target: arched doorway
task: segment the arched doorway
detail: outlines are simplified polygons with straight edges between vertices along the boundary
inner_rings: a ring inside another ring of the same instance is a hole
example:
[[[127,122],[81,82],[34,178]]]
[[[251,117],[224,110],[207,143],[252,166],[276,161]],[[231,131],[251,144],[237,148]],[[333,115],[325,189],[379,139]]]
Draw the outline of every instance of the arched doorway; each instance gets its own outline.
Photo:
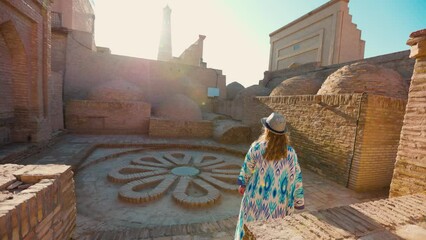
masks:
[[[10,142],[26,142],[31,140],[30,111],[29,105],[30,93],[30,84],[28,76],[28,66],[27,59],[23,43],[12,21],[7,21],[0,24],[0,93],[2,96],[2,101],[0,101],[0,145]]]

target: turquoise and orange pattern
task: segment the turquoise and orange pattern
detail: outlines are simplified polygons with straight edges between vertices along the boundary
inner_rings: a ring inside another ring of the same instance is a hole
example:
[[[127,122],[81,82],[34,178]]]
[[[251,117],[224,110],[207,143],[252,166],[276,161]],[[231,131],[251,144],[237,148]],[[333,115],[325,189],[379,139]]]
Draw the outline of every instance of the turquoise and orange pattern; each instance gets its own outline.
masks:
[[[300,209],[304,207],[304,195],[301,171],[295,150],[291,146],[287,146],[288,150],[287,158],[276,161],[268,161],[263,159],[266,146],[266,142],[254,142],[247,154],[238,178],[238,184],[242,186],[247,186],[242,200],[235,236],[235,239],[241,239],[244,235],[243,224],[250,221],[282,218],[293,213],[295,208]]]

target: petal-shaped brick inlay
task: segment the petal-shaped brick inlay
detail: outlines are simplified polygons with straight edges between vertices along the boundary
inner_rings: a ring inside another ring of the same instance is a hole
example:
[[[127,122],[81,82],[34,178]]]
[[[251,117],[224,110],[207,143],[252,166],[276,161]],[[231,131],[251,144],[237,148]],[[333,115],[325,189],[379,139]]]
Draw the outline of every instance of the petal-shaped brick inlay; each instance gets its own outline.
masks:
[[[173,193],[173,198],[182,205],[194,207],[199,207],[208,205],[218,201],[220,197],[220,192],[215,188],[201,179],[193,179],[189,178],[181,177],[176,188]],[[202,196],[192,196],[188,193],[188,189],[191,183],[202,189],[205,194]]]
[[[169,170],[162,168],[143,166],[126,166],[124,167],[111,170],[108,174],[108,179],[112,182],[121,183],[125,183],[144,178],[158,175],[165,174],[169,172]]]
[[[174,151],[176,152],[165,152],[162,156],[157,153],[143,156],[137,159],[132,160],[129,165],[119,168],[111,170],[108,175],[108,179],[112,182],[121,183],[128,183],[119,189],[118,195],[121,200],[133,203],[142,203],[152,201],[164,195],[177,179],[180,179],[172,194],[174,199],[179,203],[185,206],[198,207],[210,205],[217,202],[221,195],[220,191],[217,188],[228,191],[236,192],[238,188],[236,184],[237,177],[240,169],[240,165],[226,162],[223,157],[212,154],[199,154],[194,157],[188,153]]]
[[[138,159],[132,160],[131,164],[140,165],[150,166],[159,167],[171,167],[176,165],[160,157],[152,156],[145,156]]]
[[[227,191],[236,191],[238,190],[238,186],[235,184],[231,184],[218,179],[211,173],[206,172],[202,172],[204,173],[199,174],[199,177],[204,180],[217,187]]]
[[[192,157],[191,156],[181,152],[174,152],[172,153],[168,153],[164,155],[164,158],[172,162],[177,165],[187,165],[190,161]]]
[[[236,164],[233,164],[224,162],[222,163],[216,164],[203,167],[201,168],[205,171],[209,171],[209,172],[214,170],[215,169],[234,170],[238,170],[238,172],[241,168],[241,166]]]
[[[155,176],[131,182],[121,187],[119,191],[119,198],[132,203],[142,203],[152,201],[157,199],[165,193],[175,181],[177,178],[177,176],[171,175],[161,175],[159,176]],[[152,186],[156,186],[152,189],[147,191],[139,192],[141,190],[152,187]],[[154,185],[158,183],[158,185]]]
[[[194,165],[198,167],[204,167],[213,165],[221,163],[224,163],[224,161],[222,157],[220,157],[208,154],[205,154],[200,157],[194,160]]]

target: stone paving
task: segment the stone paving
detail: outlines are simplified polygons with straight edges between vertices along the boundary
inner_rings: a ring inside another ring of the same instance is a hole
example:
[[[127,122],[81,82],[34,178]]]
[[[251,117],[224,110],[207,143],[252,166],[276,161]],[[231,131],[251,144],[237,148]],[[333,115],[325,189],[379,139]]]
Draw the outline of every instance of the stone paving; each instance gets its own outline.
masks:
[[[172,151],[190,150],[202,154],[206,151],[212,153],[224,152],[223,148],[237,157],[241,165],[244,153],[248,149],[248,145],[224,145],[208,139],[173,139],[151,138],[146,136],[118,135],[95,136],[89,135],[69,135],[64,136],[54,145],[37,154],[25,159],[23,163],[42,164],[56,163],[74,165],[77,177],[86,170],[105,162],[106,166],[114,162],[109,160],[119,157],[127,158],[122,152],[132,152],[136,154],[146,147],[155,153],[157,148],[167,152],[165,149],[176,149]],[[181,218],[180,223],[167,225],[167,221],[171,222],[166,215],[163,219],[165,227],[157,227],[153,226],[147,227],[138,226],[137,222],[130,227],[124,228],[116,227],[109,218],[98,216],[94,218],[88,217],[88,213],[84,212],[86,208],[77,206],[78,212],[75,239],[209,239],[233,239],[241,196],[233,195],[236,200],[226,199],[231,203],[228,208],[232,213],[228,217],[207,219],[207,221],[199,221],[189,225],[184,223],[191,223],[191,218]],[[304,180],[306,204],[305,210],[298,212],[317,210],[362,202],[387,197],[387,190],[371,193],[357,193],[342,186],[319,176],[306,169],[302,169]],[[117,202],[117,190],[121,185],[115,185],[114,201]],[[104,179],[108,183],[107,176],[112,169],[111,166],[109,171],[103,172]],[[128,165],[133,158],[129,158],[125,165],[117,164],[118,168]],[[171,198],[159,198],[159,204],[163,200],[169,201]],[[82,198],[77,195],[77,201],[81,203]],[[207,217],[212,213],[207,212],[202,213]],[[99,199],[99,205],[106,205]],[[209,182],[208,176],[202,179]],[[233,194],[221,191],[221,194]],[[77,192],[82,187],[77,185]],[[102,187],[96,190],[103,192]],[[110,185],[117,184],[110,181]],[[188,211],[194,211],[191,207]],[[92,185],[89,183],[82,186]]]
[[[269,240],[282,239],[373,239],[381,240],[413,239],[426,239],[426,195],[422,194],[406,196],[348,205],[348,206],[337,207],[288,216],[283,220],[275,220],[267,222],[251,222],[245,225],[247,239]],[[284,220],[287,224],[281,224]]]

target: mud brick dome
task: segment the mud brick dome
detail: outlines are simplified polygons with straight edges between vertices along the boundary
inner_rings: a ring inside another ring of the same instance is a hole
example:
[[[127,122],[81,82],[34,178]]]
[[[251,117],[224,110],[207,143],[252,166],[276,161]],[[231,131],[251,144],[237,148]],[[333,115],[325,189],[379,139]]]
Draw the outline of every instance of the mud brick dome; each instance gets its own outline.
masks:
[[[175,120],[198,121],[202,120],[202,116],[201,111],[198,105],[192,100],[188,97],[181,94],[177,94],[165,99],[164,101],[159,104],[159,106],[154,109],[154,116],[156,117]]]
[[[226,88],[227,94],[227,99],[232,100],[236,97],[238,93],[244,89],[244,86],[237,82],[233,82],[229,84],[228,84]]]
[[[236,95],[235,99],[244,98],[242,97],[260,96],[268,96],[272,90],[265,87],[258,85],[253,85],[249,87],[242,90]]]
[[[273,90],[270,95],[271,96],[297,95],[315,95],[321,87],[323,81],[320,79],[312,75],[300,75],[302,76],[297,76],[289,78],[290,79],[285,80],[281,83],[275,88]]]
[[[354,93],[360,93],[365,92],[390,97],[407,99],[407,86],[400,74],[393,70],[386,68],[362,62],[361,62],[345,66],[339,69],[327,78],[318,92],[318,95],[343,94]]]
[[[112,102],[135,101],[144,101],[144,94],[142,89],[138,86],[130,82],[126,81],[113,80],[115,81],[110,81],[100,85],[96,86],[89,90],[88,97],[89,100],[101,101],[108,102]]]

